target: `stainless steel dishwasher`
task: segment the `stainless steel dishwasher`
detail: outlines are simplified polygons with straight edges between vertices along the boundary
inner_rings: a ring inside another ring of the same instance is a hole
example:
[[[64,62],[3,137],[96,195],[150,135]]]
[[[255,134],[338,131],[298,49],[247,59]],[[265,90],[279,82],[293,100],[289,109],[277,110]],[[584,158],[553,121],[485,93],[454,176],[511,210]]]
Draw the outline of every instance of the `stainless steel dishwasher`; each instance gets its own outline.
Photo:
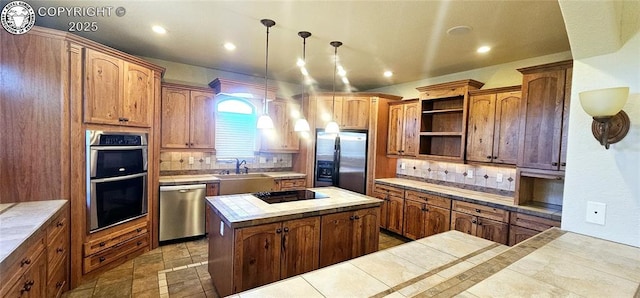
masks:
[[[195,185],[161,186],[160,191],[159,241],[163,241],[195,236],[205,235],[205,206],[206,184],[197,184]]]

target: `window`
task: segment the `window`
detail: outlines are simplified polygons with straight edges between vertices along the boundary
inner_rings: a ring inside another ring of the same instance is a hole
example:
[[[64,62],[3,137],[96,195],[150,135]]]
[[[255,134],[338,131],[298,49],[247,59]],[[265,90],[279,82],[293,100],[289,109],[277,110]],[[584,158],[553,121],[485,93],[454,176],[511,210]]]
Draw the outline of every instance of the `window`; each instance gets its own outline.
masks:
[[[217,113],[216,118],[216,133],[215,137],[216,147],[216,158],[220,159],[231,158],[240,158],[245,159],[254,157],[257,119],[255,108],[251,103],[245,100],[237,98],[230,98],[219,101],[216,106]]]

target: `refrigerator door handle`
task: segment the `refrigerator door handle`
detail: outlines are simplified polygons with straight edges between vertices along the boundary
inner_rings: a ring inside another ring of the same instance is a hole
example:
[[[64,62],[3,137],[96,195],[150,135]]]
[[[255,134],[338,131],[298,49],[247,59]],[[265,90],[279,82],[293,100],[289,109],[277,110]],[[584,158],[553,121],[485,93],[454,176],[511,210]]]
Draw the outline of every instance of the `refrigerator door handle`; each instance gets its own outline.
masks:
[[[339,181],[340,159],[341,152],[340,143],[340,137],[336,136],[334,145],[333,170],[332,185],[338,187],[339,185]]]

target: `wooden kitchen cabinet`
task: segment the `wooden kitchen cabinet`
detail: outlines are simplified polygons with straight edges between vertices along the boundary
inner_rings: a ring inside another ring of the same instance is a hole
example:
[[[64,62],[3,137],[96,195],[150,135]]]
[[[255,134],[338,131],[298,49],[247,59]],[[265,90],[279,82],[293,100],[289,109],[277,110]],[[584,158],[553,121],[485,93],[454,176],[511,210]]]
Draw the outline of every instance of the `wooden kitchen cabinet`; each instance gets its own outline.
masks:
[[[84,121],[87,123],[150,127],[152,122],[154,105],[154,77],[153,70],[92,49],[85,48],[85,100]]]
[[[418,155],[422,157],[449,160],[463,161],[465,151],[464,149],[467,129],[468,95],[469,91],[478,89],[483,86],[483,83],[472,80],[462,80],[452,82],[415,88],[420,92],[420,118],[418,148]]]
[[[572,60],[525,68],[517,69],[523,74],[522,97],[520,108],[520,120],[519,147],[517,166],[521,167],[548,170],[559,170],[563,171],[566,165],[566,145],[570,96],[570,90],[572,71]]]
[[[516,164],[518,153],[520,114],[520,103],[521,95],[520,86],[470,91],[468,131],[466,149],[466,159],[470,161],[499,163],[504,164]]]
[[[326,215],[322,216],[321,221],[320,257],[319,266],[324,267],[367,254],[378,250],[379,230],[379,208],[369,208],[350,212],[344,212]]]
[[[136,221],[126,227],[122,227],[118,230],[101,237],[97,237],[84,243],[83,248],[83,273],[86,274],[120,260],[123,258],[131,258],[142,253],[148,249],[149,245],[149,234],[147,221]]]
[[[369,121],[370,97],[364,96],[341,95],[335,97],[335,107],[332,99],[333,95],[321,95],[316,97],[316,124],[317,128],[324,128],[329,121],[334,120],[338,123],[341,129],[368,129]],[[332,110],[334,115],[332,118]]]
[[[509,211],[476,204],[458,201],[454,201],[452,205],[451,220],[451,229],[456,230],[479,237],[506,245],[508,243],[509,231]]]
[[[161,147],[172,149],[206,149],[213,150],[215,146],[215,112],[214,93],[206,88],[200,88],[183,85],[165,83],[162,88],[161,137]]]
[[[404,203],[405,191],[399,188],[376,183],[374,186],[374,196],[384,201],[381,206],[380,227],[400,235],[403,235],[404,215]]]
[[[263,132],[261,138],[261,144],[260,151],[265,152],[297,152],[299,149],[299,138],[298,133],[294,131],[295,120],[290,115],[290,111],[299,109],[298,105],[281,100],[268,102],[269,108],[269,114],[273,121],[274,125],[274,130],[272,131]]]
[[[387,154],[390,155],[416,156],[418,153],[419,114],[419,102],[416,98],[415,100],[408,100],[395,104],[389,105],[389,126],[387,142]]]
[[[320,216],[237,229],[235,233],[235,248],[236,261],[234,265],[233,277],[237,292],[242,291],[316,269],[318,268],[318,256],[319,250],[318,246],[320,235]]]
[[[274,180],[274,191],[283,191],[300,190],[304,190],[306,187],[306,178],[292,178],[290,179],[280,179]]]
[[[553,220],[516,212],[512,212],[510,217],[509,240],[509,246],[512,246],[527,239],[536,235],[541,232],[553,227],[560,227],[560,222]]]
[[[404,217],[404,227],[403,236],[412,239],[418,239],[450,230],[451,199],[409,190],[406,190],[405,194]]]

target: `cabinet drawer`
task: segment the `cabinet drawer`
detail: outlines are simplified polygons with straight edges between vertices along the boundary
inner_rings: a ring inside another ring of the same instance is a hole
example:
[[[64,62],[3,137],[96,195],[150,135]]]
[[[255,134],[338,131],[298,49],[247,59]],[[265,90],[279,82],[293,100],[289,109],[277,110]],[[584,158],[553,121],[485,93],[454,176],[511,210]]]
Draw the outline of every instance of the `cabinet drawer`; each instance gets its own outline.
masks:
[[[142,223],[106,236],[101,238],[96,239],[88,242],[84,244],[84,256],[89,256],[102,251],[126,241],[133,238],[147,233],[147,222]]]
[[[49,279],[47,285],[47,297],[52,298],[56,298],[61,297],[62,293],[67,289],[68,282],[68,267],[67,260],[66,258],[61,262],[54,268],[50,267],[48,268],[49,274]]]
[[[390,186],[378,184],[375,184],[374,191],[377,192],[386,194],[402,198],[404,198],[404,190],[402,189]]]
[[[28,298],[32,297],[36,298],[45,297],[46,285],[46,263],[41,250],[40,254],[36,255],[28,266],[22,267],[27,269],[19,276],[15,282],[6,285],[8,289],[7,291],[4,290],[0,293],[1,297],[23,297]]]
[[[118,244],[111,247],[97,254],[84,258],[83,265],[83,270],[85,274],[121,258],[141,249],[145,249],[148,245],[148,234],[145,233],[140,236]]]
[[[68,249],[69,247],[69,241],[67,235],[63,233],[61,233],[54,239],[50,243],[47,248],[47,260],[48,268],[53,268],[53,266],[59,263],[61,259],[65,258],[69,253]],[[48,275],[49,279],[53,273],[50,269]]]
[[[512,212],[510,218],[510,223],[513,225],[522,227],[534,230],[540,232],[544,231],[552,227],[560,227],[560,222],[552,220],[525,214],[514,212]]]
[[[61,233],[68,234],[68,218],[66,214],[66,208],[63,208],[64,211],[57,216],[50,224],[47,229],[47,245],[50,246],[55,241],[57,236]]]
[[[17,282],[21,279],[23,274],[34,267],[35,262],[40,258],[42,253],[45,249],[45,244],[44,233],[43,230],[36,232],[41,234],[36,237],[36,240],[10,265],[6,269],[2,271],[1,278],[2,285],[0,285],[1,289],[0,294],[1,297],[7,297],[6,292],[9,286]],[[7,273],[13,273],[12,275],[8,275]]]
[[[305,188],[306,184],[306,179],[286,179],[280,181],[280,189],[284,191],[287,190],[294,190],[298,189]]]
[[[451,209],[451,199],[446,198],[430,194],[415,191],[407,190],[406,193],[406,199],[422,202],[426,202],[427,204],[447,209]]]
[[[458,201],[454,201],[452,210],[464,213],[478,216],[502,222],[508,222],[509,218],[509,211],[476,204]]]
[[[463,87],[451,88],[432,90],[422,92],[420,98],[423,99],[446,98],[447,97],[461,96],[465,95],[467,91],[467,87]]]

